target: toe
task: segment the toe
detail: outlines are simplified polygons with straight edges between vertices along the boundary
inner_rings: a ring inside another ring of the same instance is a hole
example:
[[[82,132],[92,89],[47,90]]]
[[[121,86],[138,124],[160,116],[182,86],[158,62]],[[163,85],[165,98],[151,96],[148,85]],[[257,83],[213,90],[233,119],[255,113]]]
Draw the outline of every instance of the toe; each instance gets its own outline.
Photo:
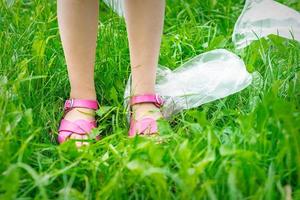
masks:
[[[89,142],[87,142],[88,138],[88,137],[89,136],[85,135],[80,136],[82,137],[82,140],[86,140],[87,141],[83,141],[82,143],[83,147],[85,145],[89,145]]]
[[[78,148],[82,146],[82,141],[79,140],[82,140],[82,136],[78,134],[73,133],[70,138],[70,139],[74,139],[75,141],[76,148],[77,146]]]
[[[74,133],[70,136],[71,141],[72,139],[75,140],[75,144],[77,148],[78,146],[78,148],[85,145],[89,145],[89,142],[87,140],[89,139],[87,135],[82,135]],[[87,141],[84,141],[85,140]]]

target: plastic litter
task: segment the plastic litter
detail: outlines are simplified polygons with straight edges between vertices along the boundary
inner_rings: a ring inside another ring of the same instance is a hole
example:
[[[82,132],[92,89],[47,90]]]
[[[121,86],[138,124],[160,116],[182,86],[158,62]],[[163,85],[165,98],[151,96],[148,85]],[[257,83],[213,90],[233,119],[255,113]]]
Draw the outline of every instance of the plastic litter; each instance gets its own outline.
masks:
[[[243,48],[249,45],[254,41],[267,36],[271,34],[278,35],[282,37],[290,39],[294,39],[300,42],[300,13],[284,5],[279,3],[272,0],[246,0],[244,8],[235,25],[232,37],[232,39],[237,49]]]
[[[252,76],[247,71],[244,62],[236,55],[224,49],[218,49],[198,55],[173,71],[166,67],[160,66],[158,67],[157,71],[156,92],[164,98],[165,102],[162,111],[163,115],[167,118],[183,110],[197,107],[201,105],[227,96],[242,90],[250,84],[252,80]],[[129,110],[128,102],[131,92],[131,78],[129,78],[125,91],[124,97],[125,101],[125,107]]]
[[[124,16],[124,0],[103,0],[104,2],[105,3],[115,11],[113,12],[115,12],[120,16]]]

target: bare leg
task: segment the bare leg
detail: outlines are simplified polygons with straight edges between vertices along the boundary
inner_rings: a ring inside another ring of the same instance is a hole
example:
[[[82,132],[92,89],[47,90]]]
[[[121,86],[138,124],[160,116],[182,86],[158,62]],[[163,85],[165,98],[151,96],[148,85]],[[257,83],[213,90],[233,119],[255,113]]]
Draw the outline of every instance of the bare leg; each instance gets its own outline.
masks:
[[[98,0],[58,0],[57,4],[59,28],[67,65],[69,78],[71,87],[70,98],[85,99],[95,100],[96,96],[94,82],[94,66],[97,34],[98,14]],[[70,121],[80,119],[94,119],[94,111],[87,109],[73,109],[64,117]],[[87,136],[81,136],[73,133],[70,138],[83,139]],[[83,144],[80,142],[76,142],[77,147]],[[86,112],[92,115],[83,114],[82,112]]]
[[[156,68],[158,64],[158,60],[160,47],[163,24],[165,5],[165,0],[125,0],[125,17],[129,41],[130,55],[132,74],[132,91],[133,95],[138,95],[155,93]],[[144,103],[144,104],[135,105],[133,109],[136,119],[139,119],[146,115],[149,116],[150,111],[159,111],[153,104]],[[157,118],[161,116],[161,112],[151,112],[151,115]]]

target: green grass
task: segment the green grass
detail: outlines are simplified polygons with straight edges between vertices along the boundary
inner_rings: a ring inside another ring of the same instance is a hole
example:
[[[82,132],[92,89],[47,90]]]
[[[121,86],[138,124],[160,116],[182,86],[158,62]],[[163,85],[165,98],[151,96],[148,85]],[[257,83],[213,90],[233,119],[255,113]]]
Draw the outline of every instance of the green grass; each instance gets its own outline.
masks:
[[[29,0],[1,0],[0,5],[0,199],[249,199],[287,199],[291,189],[293,199],[300,199],[300,44],[295,41],[288,40],[274,36],[267,40],[260,40],[241,52],[237,52],[245,62],[250,72],[258,71],[262,79],[256,79],[251,86],[239,93],[228,97],[176,115],[171,120],[160,124],[161,136],[166,141],[160,145],[151,140],[142,138],[128,139],[126,116],[122,103],[125,84],[129,73],[129,56],[124,21],[102,4],[100,10],[99,32],[96,69],[96,83],[98,98],[102,106],[111,106],[109,110],[98,118],[102,140],[78,151],[71,141],[58,147],[55,138],[64,100],[68,97],[69,86],[63,53],[59,37],[56,16],[55,1]],[[210,1],[206,0],[172,0],[168,2],[160,60],[160,64],[174,68],[198,54],[217,48],[226,48],[235,52],[231,39],[233,26],[243,6],[243,2],[235,0]],[[299,11],[300,5],[298,0],[283,0],[285,4]]]

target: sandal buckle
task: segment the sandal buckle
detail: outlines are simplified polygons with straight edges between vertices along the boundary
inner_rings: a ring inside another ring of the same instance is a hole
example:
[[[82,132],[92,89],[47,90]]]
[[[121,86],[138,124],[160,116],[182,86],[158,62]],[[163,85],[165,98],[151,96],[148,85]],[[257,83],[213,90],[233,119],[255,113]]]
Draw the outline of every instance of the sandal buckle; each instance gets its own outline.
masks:
[[[163,99],[157,94],[155,95],[156,103],[155,104],[159,107],[163,105],[164,103]]]
[[[64,106],[65,110],[68,110],[72,108],[74,104],[74,100],[72,99],[68,100],[67,99]]]

